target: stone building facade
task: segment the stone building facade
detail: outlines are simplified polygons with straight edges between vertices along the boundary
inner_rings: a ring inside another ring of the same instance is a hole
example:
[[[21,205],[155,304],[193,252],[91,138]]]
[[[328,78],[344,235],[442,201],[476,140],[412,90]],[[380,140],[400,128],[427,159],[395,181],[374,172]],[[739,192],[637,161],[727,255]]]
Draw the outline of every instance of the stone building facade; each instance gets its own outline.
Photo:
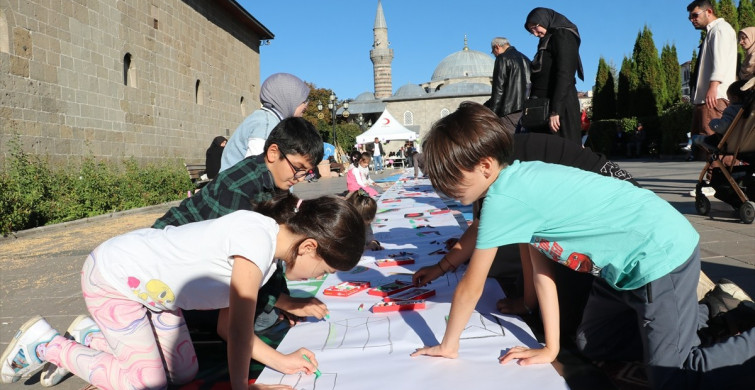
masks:
[[[216,135],[227,135],[250,113],[259,106],[260,63],[260,43],[275,36],[234,0],[163,0],[143,1],[121,0],[34,0],[22,1],[0,0],[0,158],[5,159],[8,140],[17,133],[26,151],[48,157],[54,164],[75,163],[87,155],[115,161],[134,156],[140,162],[155,162],[166,159],[203,162],[205,150]]]

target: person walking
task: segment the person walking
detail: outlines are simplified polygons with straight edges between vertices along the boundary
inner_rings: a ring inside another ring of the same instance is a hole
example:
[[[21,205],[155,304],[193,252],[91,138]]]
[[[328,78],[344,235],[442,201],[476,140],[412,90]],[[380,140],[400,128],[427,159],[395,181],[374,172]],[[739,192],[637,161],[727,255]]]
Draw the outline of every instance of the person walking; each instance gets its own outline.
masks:
[[[495,37],[491,43],[491,51],[495,58],[491,98],[484,104],[502,119],[507,129],[514,133],[519,122],[524,104],[529,91],[531,61],[523,54],[510,44],[509,40],[503,37]]]
[[[367,152],[371,154],[374,162],[373,167],[374,172],[377,173],[384,171],[383,162],[383,157],[385,154],[382,144],[379,138],[375,136],[374,142],[366,145]]]
[[[706,33],[699,50],[699,55],[691,81],[692,92],[691,97],[694,108],[691,128],[692,138],[696,135],[711,135],[715,132],[709,128],[709,124],[712,119],[720,118],[728,103],[726,92],[730,84],[736,80],[737,48],[737,40],[735,31],[728,22],[722,18],[717,17],[710,1],[706,0],[696,0],[687,5],[688,17],[694,28],[705,31]],[[705,150],[696,145],[692,145],[694,159],[704,160],[706,156]]]
[[[530,99],[541,98],[548,98],[550,114],[546,124],[541,127],[525,129],[530,132],[552,132],[568,140],[581,143],[580,107],[577,94],[575,72],[580,79],[584,81],[584,74],[579,52],[579,48],[581,41],[577,26],[564,16],[551,9],[539,7],[534,9],[528,14],[524,26],[527,31],[539,38],[538,49],[531,66],[531,84]]]
[[[742,61],[738,74],[738,80],[748,80],[755,76],[755,27],[746,27],[741,29],[738,34],[738,42],[741,47],[745,51],[745,55]]]

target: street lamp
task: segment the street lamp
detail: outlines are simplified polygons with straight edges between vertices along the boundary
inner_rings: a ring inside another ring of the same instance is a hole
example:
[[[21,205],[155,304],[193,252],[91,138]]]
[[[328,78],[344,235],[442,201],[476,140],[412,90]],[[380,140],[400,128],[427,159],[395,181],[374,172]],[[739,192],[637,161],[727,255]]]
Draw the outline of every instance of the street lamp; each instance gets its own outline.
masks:
[[[367,123],[365,123],[363,114],[361,112],[357,117],[357,123],[360,128],[361,131],[365,131],[365,129],[370,127],[372,126],[372,122],[371,118]]]
[[[332,131],[333,143],[336,147],[336,127],[337,109],[341,106],[345,110],[341,113],[344,118],[348,118],[349,114],[348,109],[349,104],[348,100],[344,100],[339,102],[335,94],[331,93],[328,100],[327,106],[331,113],[332,125]],[[319,99],[317,106],[318,111],[322,111],[324,107],[322,103]]]

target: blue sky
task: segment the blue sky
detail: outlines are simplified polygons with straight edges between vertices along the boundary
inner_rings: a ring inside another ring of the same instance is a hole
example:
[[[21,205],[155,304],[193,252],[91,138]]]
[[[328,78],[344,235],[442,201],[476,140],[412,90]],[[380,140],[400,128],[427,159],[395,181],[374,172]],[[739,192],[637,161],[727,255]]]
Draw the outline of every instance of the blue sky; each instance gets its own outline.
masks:
[[[675,44],[680,62],[689,61],[701,35],[690,25],[685,8],[689,1],[647,0],[620,2],[602,0],[552,1],[471,0],[453,1],[383,0],[382,4],[388,28],[389,41],[394,52],[392,67],[394,92],[407,83],[418,84],[429,81],[436,66],[446,56],[463,48],[466,33],[470,49],[489,53],[491,39],[496,36],[507,37],[517,49],[530,57],[535,53],[537,39],[524,30],[523,25],[528,11],[538,6],[551,8],[563,14],[578,26],[582,39],[580,51],[585,71],[585,82],[578,81],[577,90],[588,91],[594,84],[598,61],[601,55],[618,69],[624,56],[630,56],[637,36],[645,24],[649,26],[659,53],[664,43]],[[369,53],[373,40],[372,30],[377,8],[377,0],[263,1],[257,0],[236,0],[276,36],[268,45],[261,47],[261,81],[275,72],[289,72],[318,87],[333,89],[340,99],[353,98],[365,91],[374,92],[372,69]]]

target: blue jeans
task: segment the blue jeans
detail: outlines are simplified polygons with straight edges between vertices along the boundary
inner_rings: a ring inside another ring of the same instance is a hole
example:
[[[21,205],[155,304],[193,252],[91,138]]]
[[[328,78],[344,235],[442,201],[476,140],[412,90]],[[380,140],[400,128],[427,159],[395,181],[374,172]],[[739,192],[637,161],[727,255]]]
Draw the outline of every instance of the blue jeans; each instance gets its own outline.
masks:
[[[383,160],[382,155],[375,155],[374,157],[373,155],[374,165],[374,171],[384,170],[383,169]]]
[[[700,255],[698,246],[690,258],[670,273],[635,290],[618,291],[599,278],[595,280],[577,334],[577,345],[584,354],[592,359],[611,360],[636,359],[642,357],[647,367],[649,380],[653,388],[661,389],[726,388],[742,388],[744,381],[752,381],[755,368],[755,328],[707,347],[702,347],[696,331],[706,325],[708,307],[698,304],[696,290],[700,273]]]

